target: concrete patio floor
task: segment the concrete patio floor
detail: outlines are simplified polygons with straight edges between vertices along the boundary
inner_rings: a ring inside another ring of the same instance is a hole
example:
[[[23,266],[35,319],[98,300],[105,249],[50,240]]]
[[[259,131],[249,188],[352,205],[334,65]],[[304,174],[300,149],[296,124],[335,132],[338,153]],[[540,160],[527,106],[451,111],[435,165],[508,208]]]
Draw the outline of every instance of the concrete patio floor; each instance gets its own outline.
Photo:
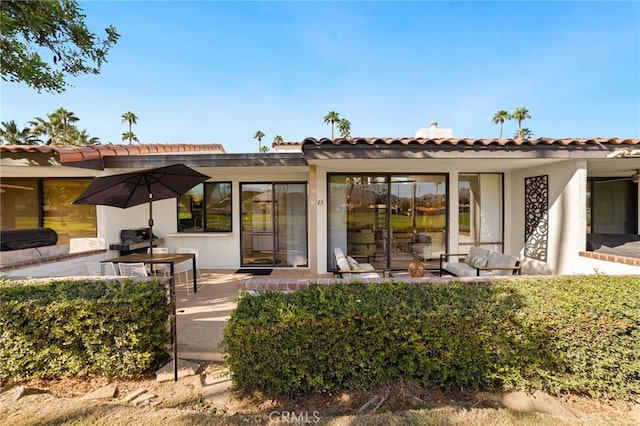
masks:
[[[223,336],[223,330],[235,306],[239,292],[238,287],[239,281],[254,277],[243,273],[236,274],[234,270],[200,270],[201,276],[198,280],[198,292],[188,294],[184,280],[176,284],[176,297],[178,358],[189,360],[221,361],[223,357],[217,347]],[[269,278],[310,278],[309,270],[299,269],[279,269],[275,268]]]

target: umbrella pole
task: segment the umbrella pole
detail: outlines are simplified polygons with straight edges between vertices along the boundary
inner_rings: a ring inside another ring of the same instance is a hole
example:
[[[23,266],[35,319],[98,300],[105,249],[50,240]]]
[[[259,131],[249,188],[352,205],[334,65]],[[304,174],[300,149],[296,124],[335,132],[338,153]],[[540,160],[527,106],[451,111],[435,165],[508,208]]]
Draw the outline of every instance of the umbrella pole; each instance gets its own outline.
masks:
[[[175,275],[173,261],[170,265],[171,276],[170,281],[170,302],[172,307],[171,322],[171,333],[173,356],[174,382],[178,382],[178,362],[177,339],[177,328],[176,305]],[[149,248],[149,255],[153,258],[153,212],[152,210],[153,196],[150,190],[149,193],[149,218],[148,222],[149,228],[149,239],[150,243]]]
[[[149,231],[150,235],[149,236],[149,252],[150,256],[153,256],[153,249],[152,251],[153,245],[153,215],[152,208],[153,196],[151,192],[149,192],[149,220],[148,218]]]

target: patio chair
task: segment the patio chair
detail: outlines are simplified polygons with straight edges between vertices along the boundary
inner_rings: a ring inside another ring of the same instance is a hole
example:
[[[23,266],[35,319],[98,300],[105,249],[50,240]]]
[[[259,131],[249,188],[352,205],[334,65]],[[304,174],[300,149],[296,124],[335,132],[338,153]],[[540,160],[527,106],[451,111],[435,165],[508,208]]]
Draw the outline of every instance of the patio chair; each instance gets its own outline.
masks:
[[[166,277],[170,275],[170,267],[166,264],[153,264],[148,269],[149,274],[152,271],[154,275],[162,275]],[[155,247],[147,249],[149,253],[158,254],[168,254],[170,250],[166,247]]]
[[[118,276],[115,266],[112,262],[87,262],[87,266],[90,276]]]
[[[185,279],[187,290],[187,295],[190,295],[191,290],[189,286],[189,274],[192,269],[193,265],[192,260],[187,260],[189,261],[182,262],[175,265],[174,270],[175,275],[177,280],[181,273],[185,273]],[[176,249],[176,253],[193,253],[196,258],[196,264],[197,266],[198,249],[192,248],[188,248],[184,247]],[[195,272],[199,278],[201,277],[199,269],[196,265],[196,270]]]
[[[124,276],[135,277],[147,277],[148,275],[146,268],[144,263],[140,262],[141,263],[126,263],[122,262],[118,264],[120,272],[120,275]]]

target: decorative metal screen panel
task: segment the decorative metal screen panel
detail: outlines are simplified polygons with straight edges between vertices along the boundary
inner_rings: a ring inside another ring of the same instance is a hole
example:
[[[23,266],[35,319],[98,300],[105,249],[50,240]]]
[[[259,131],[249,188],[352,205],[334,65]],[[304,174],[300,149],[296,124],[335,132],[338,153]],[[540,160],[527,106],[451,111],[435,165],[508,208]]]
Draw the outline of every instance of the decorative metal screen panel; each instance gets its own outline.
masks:
[[[548,233],[548,196],[549,190],[548,175],[538,176],[525,178],[525,241],[524,252],[525,256],[543,261],[547,261]]]

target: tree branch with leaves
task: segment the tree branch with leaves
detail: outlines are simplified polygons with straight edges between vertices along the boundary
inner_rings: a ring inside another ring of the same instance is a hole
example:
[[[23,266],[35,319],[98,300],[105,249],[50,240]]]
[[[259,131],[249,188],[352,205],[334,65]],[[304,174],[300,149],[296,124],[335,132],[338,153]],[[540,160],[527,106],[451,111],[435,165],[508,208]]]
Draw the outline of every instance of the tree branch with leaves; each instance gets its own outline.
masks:
[[[4,81],[22,82],[40,92],[44,91],[62,93],[69,84],[66,80],[69,76],[77,76],[85,74],[99,74],[101,68],[111,47],[115,45],[120,36],[112,25],[105,28],[106,38],[101,38],[89,30],[85,23],[86,18],[76,0],[1,0],[0,5],[0,72]],[[49,61],[40,57],[43,52],[48,52],[52,55]]]

